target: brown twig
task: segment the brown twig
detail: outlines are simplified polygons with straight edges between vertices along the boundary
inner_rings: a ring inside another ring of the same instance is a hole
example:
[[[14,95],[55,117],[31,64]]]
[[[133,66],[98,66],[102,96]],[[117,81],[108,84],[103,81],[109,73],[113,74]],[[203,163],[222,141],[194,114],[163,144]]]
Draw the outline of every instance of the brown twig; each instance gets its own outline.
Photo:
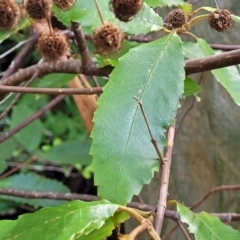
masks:
[[[4,73],[2,77],[0,82],[7,78],[14,73],[21,67],[24,62],[24,61],[34,49],[35,45],[37,41],[37,37],[35,37],[32,39],[26,44],[24,46],[15,58],[11,63],[8,68]],[[32,74],[25,78],[22,82],[29,78],[34,74]]]
[[[208,198],[213,194],[215,194],[215,193],[228,190],[228,191],[233,190],[240,190],[240,185],[224,185],[220,186],[213,188],[209,191],[200,199],[193,204],[191,205],[190,209],[193,209],[199,206],[200,205]]]
[[[5,141],[11,137],[25,127],[38,118],[44,115],[46,111],[47,111],[64,99],[65,96],[59,95],[61,96],[58,96],[41,109],[32,115],[24,121],[17,126],[12,129],[8,132],[3,134],[0,138],[0,143],[4,142]]]
[[[0,85],[16,86],[20,84],[24,81],[29,78],[37,71],[40,76],[44,76],[50,73],[70,73],[77,74],[81,73],[92,76],[92,75],[101,76],[109,76],[113,68],[109,66],[102,68],[98,68],[95,66],[85,67],[83,68],[79,60],[63,60],[65,61],[50,62],[46,62],[28,67],[20,70],[16,73],[5,79],[0,81]],[[187,60],[185,63],[185,69],[186,75],[197,73],[201,72],[229,66],[236,65],[240,63],[240,49],[236,50],[218,54],[213,56],[206,57],[193,60]]]
[[[22,93],[37,94],[41,94],[60,95],[87,95],[100,94],[102,93],[102,89],[101,87],[89,88],[80,89],[78,88],[36,88],[28,87],[8,86],[1,86],[0,84],[0,93],[13,92]]]
[[[184,227],[180,220],[178,220],[177,223],[181,230],[183,234],[187,240],[191,240],[191,239],[188,233]]]
[[[172,155],[174,142],[175,128],[175,123],[173,123],[170,127],[168,131],[167,138],[168,145],[167,145],[165,154],[164,159],[164,163],[161,167],[161,171],[160,188],[158,201],[157,206],[157,210],[155,220],[155,224],[154,224],[156,232],[160,235],[162,227],[164,217],[166,209],[166,205],[168,192],[169,179],[170,175],[170,171]]]
[[[0,120],[4,118],[9,112],[15,104],[18,101],[22,94],[20,93],[18,93],[14,98],[7,108],[0,114]],[[36,72],[28,82],[27,80],[27,83],[23,86],[26,87],[27,87],[34,81],[38,74]]]
[[[69,201],[76,200],[89,201],[93,201],[100,200],[100,198],[96,196],[92,195],[84,194],[69,193],[47,192],[42,192],[30,191],[15,189],[4,188],[0,188],[0,195],[2,195],[20,197],[27,199],[47,199],[64,200]],[[220,218],[221,221],[227,222],[240,221],[240,214],[232,213],[210,213],[210,214]],[[137,202],[132,202],[126,205],[130,207],[138,209],[142,211],[153,211],[156,207],[145,204],[141,204]],[[168,218],[175,220],[179,220],[179,215],[176,211],[170,210],[166,210],[165,215]]]
[[[154,138],[151,130],[150,127],[149,123],[146,116],[145,112],[143,108],[142,102],[138,100],[135,96],[134,98],[137,102],[140,107],[141,111],[145,121],[147,127],[151,138],[151,141],[156,151],[158,156],[162,166],[164,164],[163,157],[161,153],[159,148],[158,147],[156,139]]]
[[[177,224],[169,230],[162,239],[162,240],[166,240],[169,239],[169,238],[175,231],[176,230],[178,229],[178,224]]]
[[[9,176],[17,171],[21,168],[37,160],[37,157],[35,156],[33,156],[24,162],[15,167],[9,171],[0,176],[0,181]]]
[[[240,185],[222,185],[224,186],[219,186],[215,188],[214,188],[209,191],[200,199],[193,204],[192,205],[190,208],[191,210],[197,207],[201,204],[208,198],[213,194],[221,191],[230,190],[238,190],[240,189]],[[166,235],[163,239],[168,239],[173,232],[178,228],[178,225],[175,225]],[[222,215],[221,220],[227,222],[232,220],[227,217],[230,217],[225,215],[225,219]],[[174,219],[174,217],[171,218]],[[222,220],[223,219],[225,220]]]
[[[71,24],[71,28],[74,33],[76,42],[77,42],[77,47],[79,52],[81,56],[82,64],[83,68],[85,66],[88,66],[92,64],[92,60],[90,55],[86,41],[85,36],[83,32],[80,24],[75,22],[72,22]]]

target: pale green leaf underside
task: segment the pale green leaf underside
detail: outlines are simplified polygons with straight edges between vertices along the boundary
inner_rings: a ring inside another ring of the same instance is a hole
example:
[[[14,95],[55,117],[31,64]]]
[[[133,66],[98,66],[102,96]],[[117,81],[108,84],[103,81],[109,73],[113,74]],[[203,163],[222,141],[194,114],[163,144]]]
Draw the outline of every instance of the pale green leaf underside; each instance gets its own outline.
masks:
[[[212,72],[217,81],[226,89],[231,96],[233,100],[236,104],[240,106],[240,74],[236,66],[231,66],[229,67],[212,70]],[[200,48],[205,56],[215,55],[215,51],[210,47],[206,41],[202,39],[198,39],[198,43]]]
[[[232,227],[228,226],[223,223],[216,217],[204,212],[199,214],[194,213],[186,207],[185,206],[178,203],[177,206],[177,210],[180,215],[180,217],[181,221],[188,224],[189,226],[188,230],[195,235],[196,240],[224,240],[228,239],[235,240],[239,240],[240,238],[240,232],[236,231]]]
[[[115,18],[113,13],[110,9],[109,5],[109,1],[103,0],[98,0],[98,4],[99,4],[104,21],[112,22],[118,24],[124,32],[132,33],[133,34],[137,34],[146,33],[150,31],[156,31],[161,29],[163,24],[161,17],[155,13],[153,9],[151,9],[148,5],[144,4],[141,10],[131,21],[127,23],[121,22]],[[88,28],[94,30],[100,26],[101,26],[101,23],[94,1],[89,1],[77,0],[73,7],[68,11],[62,11],[56,7],[53,7],[53,11],[55,15],[60,21],[69,26],[71,23],[71,21],[79,22],[83,27]]]
[[[96,229],[100,229],[105,223],[109,219],[113,216],[118,207],[116,204],[112,204],[105,200],[100,200],[102,201],[88,202],[75,201],[56,207],[51,207],[42,209],[34,213],[21,215],[17,220],[12,221],[8,220],[0,221],[0,240],[24,240],[29,239],[40,240],[44,239],[45,240],[82,239],[88,239],[84,236],[92,233]],[[123,217],[113,219],[116,220],[123,221]],[[115,227],[112,223],[112,229]],[[109,230],[105,234],[109,234]]]
[[[162,151],[165,144],[165,132],[169,125],[173,122],[178,104],[179,98],[183,92],[183,82],[185,74],[184,69],[184,58],[182,48],[182,42],[176,34],[171,34],[150,43],[144,44],[131,50],[125,55],[119,59],[119,63],[110,76],[110,80],[104,89],[104,92],[98,102],[99,106],[94,117],[94,128],[92,132],[93,143],[90,152],[93,157],[93,164],[95,175],[95,183],[98,187],[98,194],[103,197],[115,203],[125,204],[130,201],[133,195],[139,193],[143,185],[149,183],[153,175],[154,171],[158,170],[158,158],[150,139],[148,131],[141,112],[134,96],[141,100],[153,134]]]
[[[211,71],[216,79],[228,92],[232,98],[234,102],[238,105],[240,105],[240,75],[237,67],[235,66],[231,66],[223,68],[217,69]],[[190,59],[199,58],[216,54],[216,53],[209,45],[205,40],[199,38],[197,43],[195,43],[189,42],[184,44],[184,48],[185,56]]]

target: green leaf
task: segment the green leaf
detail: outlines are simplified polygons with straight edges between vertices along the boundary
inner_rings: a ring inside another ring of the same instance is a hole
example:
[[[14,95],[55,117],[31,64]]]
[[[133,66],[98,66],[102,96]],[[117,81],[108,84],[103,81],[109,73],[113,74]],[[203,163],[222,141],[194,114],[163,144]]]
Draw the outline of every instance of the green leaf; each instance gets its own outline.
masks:
[[[0,240],[24,240],[28,239],[43,240],[84,239],[100,239],[98,238],[88,238],[92,233],[96,235],[95,229],[100,229],[101,229],[108,220],[113,216],[115,220],[120,220],[116,223],[122,222],[123,218],[118,216],[114,217],[115,212],[119,206],[115,204],[112,204],[105,200],[100,200],[102,201],[90,202],[75,201],[56,207],[51,207],[42,209],[34,213],[21,215],[17,220],[13,221],[5,220],[0,222]],[[101,236],[106,237],[109,232],[109,227],[105,229],[106,235],[100,230]],[[112,224],[110,228],[114,229],[114,224]]]
[[[104,20],[118,24],[124,32],[135,34],[142,34],[146,33],[150,31],[156,31],[161,29],[163,24],[161,17],[157,14],[148,6],[144,3],[142,8],[140,12],[135,16],[133,20],[127,23],[121,22],[115,18],[113,13],[110,9],[109,5],[109,1],[103,0],[97,0]],[[82,25],[80,26],[91,29],[91,33],[95,29],[102,25],[94,2],[95,1],[87,1],[77,0],[73,7],[68,11],[62,11],[55,6],[53,8],[54,15],[58,18],[58,20],[65,24],[65,25],[70,26],[72,20],[73,21],[78,22]]]
[[[195,235],[196,240],[224,240],[228,239],[235,240],[239,240],[240,238],[240,232],[239,232],[235,230],[231,227],[221,222],[220,219],[205,212],[198,214],[193,213],[193,212],[183,205],[177,203],[177,210],[180,215],[180,217],[181,221],[188,224],[189,226],[188,230]]]
[[[236,66],[232,66],[228,67],[214,70],[211,71],[216,79],[228,92],[231,96],[233,100],[236,104],[240,106],[240,77],[239,72]],[[204,55],[207,56],[213,55],[216,53],[215,52],[209,45],[206,41],[202,39],[198,39],[198,43]]]
[[[184,67],[184,59],[181,39],[175,34],[171,34],[155,41],[132,49],[125,55],[119,59],[119,63],[110,76],[110,80],[104,88],[104,92],[99,99],[98,104],[99,105],[94,117],[94,127],[92,133],[93,142],[90,153],[93,157],[93,163],[95,183],[98,187],[98,194],[102,197],[119,204],[125,204],[130,201],[133,195],[139,193],[143,185],[149,183],[153,175],[154,171],[158,170],[159,164],[158,157],[152,144],[146,124],[137,102],[133,97],[136,96],[142,103],[152,131],[153,135],[162,151],[166,142],[165,135],[166,130],[173,121],[175,116],[179,98],[183,92],[183,81],[185,76]]]
[[[184,82],[184,90],[183,97],[185,97],[197,94],[200,90],[200,88],[198,84],[196,82],[189,78],[186,78]]]
[[[45,178],[33,173],[29,173],[27,174],[17,174],[10,177],[4,179],[0,181],[0,187],[3,188],[9,188],[23,190],[31,191],[46,192],[57,192],[68,193],[69,189],[64,185],[62,183],[55,180]],[[48,199],[28,199],[17,197],[5,196],[1,196],[1,199],[15,201],[13,202],[28,204],[36,207],[37,206],[51,206],[60,204],[66,202],[64,201],[60,201]]]
[[[84,141],[80,140],[72,141],[71,140],[63,143],[57,146],[52,147],[49,151],[43,152],[38,152],[36,155],[41,158],[48,161],[53,162],[60,164],[78,164],[76,163],[87,165],[91,164],[91,157],[89,154],[90,145],[91,145],[90,141]]]
[[[52,73],[54,74],[49,74],[41,78],[35,80],[33,86],[40,87],[46,87],[50,88],[57,87],[61,87],[73,79],[77,75],[73,74],[57,73]]]
[[[25,17],[24,20],[23,20],[14,28],[10,30],[2,30],[1,28],[0,35],[0,43],[1,43],[11,35],[17,32],[22,29],[26,28],[27,27],[32,23],[30,19]]]
[[[185,4],[186,6],[186,2],[183,0],[145,0],[145,1],[149,6],[153,7],[157,7],[172,6],[184,5]]]
[[[232,14],[231,16],[232,16],[233,21],[239,24],[240,24],[240,17]]]
[[[39,119],[38,119],[33,122],[27,126],[25,127],[16,134],[14,136],[17,141],[25,148],[29,151],[32,151],[37,148],[41,141],[41,138],[43,130],[43,126]],[[13,108],[13,111],[11,117],[12,121],[11,124],[11,128],[12,128],[18,125],[34,113],[31,109],[23,105],[18,105]]]
[[[115,213],[113,217],[107,219],[104,224],[100,229],[95,229],[90,233],[88,235],[84,235],[80,236],[76,235],[76,240],[100,240],[104,239],[112,234],[113,229],[115,229],[118,224],[124,222],[128,217],[129,216],[125,213]]]
[[[1,173],[6,169],[7,165],[5,161],[6,160],[11,157],[14,150],[16,146],[16,140],[15,142],[13,138],[11,138],[7,140],[0,144],[0,173]]]

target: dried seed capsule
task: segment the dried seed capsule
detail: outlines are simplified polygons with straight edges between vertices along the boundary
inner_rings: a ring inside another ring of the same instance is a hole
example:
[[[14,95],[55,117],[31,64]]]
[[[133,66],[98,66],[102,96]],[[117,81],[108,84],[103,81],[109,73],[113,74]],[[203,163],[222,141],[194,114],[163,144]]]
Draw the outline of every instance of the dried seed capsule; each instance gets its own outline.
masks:
[[[218,31],[219,32],[223,32],[227,30],[231,27],[232,27],[233,23],[232,16],[230,11],[226,9],[218,9],[214,11],[209,15],[209,16],[208,20],[211,28],[212,28]]]
[[[187,23],[188,18],[186,14],[183,10],[179,9],[176,9],[172,11],[168,14],[168,24],[170,24],[170,27],[173,28],[179,28],[183,26]]]
[[[122,21],[127,22],[132,19],[132,17],[136,15],[138,13],[142,6],[143,2],[143,0],[111,0],[110,2],[110,6],[112,9],[115,15],[115,17]]]
[[[40,53],[46,60],[50,60],[53,61],[59,60],[63,57],[68,53],[69,48],[67,40],[65,36],[58,32],[55,31],[51,33],[45,33],[39,36],[38,40],[37,47],[40,52]]]
[[[15,27],[19,20],[20,16],[20,9],[18,5],[15,1],[11,0],[5,1],[7,0],[0,0],[0,28],[5,29],[10,29],[14,27]]]
[[[68,10],[74,5],[75,1],[76,0],[53,0],[54,4],[59,8],[63,10]]]
[[[118,51],[121,49],[122,43],[124,39],[124,35],[121,30],[118,26],[112,23],[109,23],[107,22],[99,28],[95,30],[92,38],[93,42],[94,45],[98,53],[102,55],[107,55],[114,51]]]
[[[36,20],[40,20],[46,18],[46,19],[50,17],[52,5],[51,1],[47,0],[27,0],[26,5],[25,7],[27,12],[30,17]]]

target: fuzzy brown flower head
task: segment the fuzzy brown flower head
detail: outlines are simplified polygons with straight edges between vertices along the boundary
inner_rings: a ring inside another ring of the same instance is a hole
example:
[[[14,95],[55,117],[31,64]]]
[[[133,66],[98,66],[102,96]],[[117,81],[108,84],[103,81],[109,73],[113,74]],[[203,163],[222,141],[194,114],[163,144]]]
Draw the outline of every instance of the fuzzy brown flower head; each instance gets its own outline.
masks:
[[[63,10],[68,10],[74,5],[75,1],[76,0],[53,0],[54,4],[59,8]]]
[[[0,0],[0,28],[5,29],[10,29],[14,27],[15,27],[19,20],[20,16],[20,9],[18,5],[15,1],[11,0],[5,1],[7,0]]]
[[[111,52],[118,51],[121,49],[122,43],[124,39],[124,35],[121,30],[118,26],[112,23],[106,23],[94,31],[93,38],[92,36],[93,43],[98,53],[102,55],[107,55],[111,53]]]
[[[68,53],[69,48],[67,40],[65,36],[58,32],[55,31],[51,33],[45,33],[39,36],[38,40],[37,47],[40,52],[41,55],[47,60],[49,60],[54,61],[59,60],[63,57]]]
[[[168,14],[168,25],[169,23],[172,28],[179,28],[186,24],[188,19],[187,15],[186,14],[183,10],[179,9],[176,9],[172,11]]]
[[[52,5],[51,1],[47,0],[27,0],[26,5],[25,7],[27,12],[30,17],[36,20],[40,20],[46,18],[47,18],[50,16]]]
[[[211,28],[212,28],[218,31],[219,32],[223,32],[229,29],[233,25],[233,21],[230,10],[225,9],[218,9],[214,11],[209,15],[209,16],[208,20]]]
[[[134,16],[138,13],[142,6],[143,2],[143,0],[110,0],[110,6],[114,13],[116,18],[117,18],[122,21],[127,22],[131,20],[133,16]]]

